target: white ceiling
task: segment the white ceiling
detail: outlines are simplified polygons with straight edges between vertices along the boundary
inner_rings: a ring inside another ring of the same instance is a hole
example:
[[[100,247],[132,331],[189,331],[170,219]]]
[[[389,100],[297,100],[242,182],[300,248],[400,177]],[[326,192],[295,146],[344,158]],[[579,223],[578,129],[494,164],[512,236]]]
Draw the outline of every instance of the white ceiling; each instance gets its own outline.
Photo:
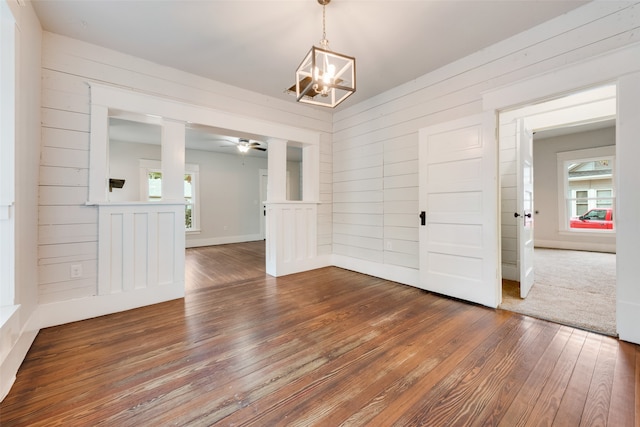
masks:
[[[92,43],[241,88],[294,102],[294,97],[283,92],[294,83],[294,71],[313,43],[317,45],[322,35],[322,7],[314,0],[32,0],[44,30]],[[333,0],[326,8],[327,37],[332,50],[357,57],[357,92],[337,108],[343,108],[374,96],[582,5],[587,1],[561,0],[424,0]]]
[[[322,36],[322,8],[316,0],[31,0],[44,30],[98,45],[224,83],[295,103],[295,98],[284,90],[294,84],[295,69],[313,44],[317,45]],[[331,49],[357,58],[357,92],[337,108],[343,108],[377,95],[481,49],[569,11],[588,2],[571,0],[386,0],[333,0],[326,8],[326,29]],[[235,153],[223,139],[255,138],[249,135],[220,135],[209,129],[190,129],[187,134],[187,147]],[[122,141],[157,143],[158,139],[153,128],[134,121],[120,121],[109,130],[113,138]],[[289,155],[290,160],[298,160],[300,152],[294,149]],[[251,149],[248,155],[265,156],[264,152]]]

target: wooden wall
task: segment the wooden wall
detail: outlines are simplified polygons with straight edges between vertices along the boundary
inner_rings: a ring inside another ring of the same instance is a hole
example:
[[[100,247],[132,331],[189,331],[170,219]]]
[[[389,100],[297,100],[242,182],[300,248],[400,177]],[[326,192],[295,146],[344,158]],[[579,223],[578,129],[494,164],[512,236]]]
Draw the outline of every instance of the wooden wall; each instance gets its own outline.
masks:
[[[406,283],[418,265],[418,173],[417,169],[418,130],[424,127],[482,112],[482,96],[484,92],[640,41],[640,3],[593,2],[571,12],[427,74],[415,80],[335,114],[333,139],[334,189],[333,216],[334,257],[338,265],[371,274],[380,270],[380,262],[388,272],[386,278]],[[419,53],[429,55],[429,46]]]
[[[321,179],[318,231],[318,254],[331,253],[332,150],[331,141],[331,113],[289,102],[277,100],[159,65],[110,50],[47,32],[43,36],[42,75],[42,158],[40,168],[39,203],[39,303],[44,304],[95,295],[97,282],[97,209],[87,205],[89,153],[90,93],[87,81],[104,83],[133,89],[154,95],[178,100],[252,118],[302,127],[321,133],[320,161]],[[70,274],[71,265],[82,264],[83,277],[71,279]]]

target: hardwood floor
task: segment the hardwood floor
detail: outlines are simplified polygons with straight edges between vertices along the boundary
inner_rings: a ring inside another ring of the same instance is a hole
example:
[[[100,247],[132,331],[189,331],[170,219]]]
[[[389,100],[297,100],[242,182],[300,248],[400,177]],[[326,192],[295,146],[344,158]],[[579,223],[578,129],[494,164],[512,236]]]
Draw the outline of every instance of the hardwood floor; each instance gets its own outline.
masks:
[[[276,279],[264,274],[264,242],[187,249],[187,293],[184,299],[42,330],[36,339],[19,372],[13,389],[0,405],[1,426],[166,426],[252,425],[257,426],[401,426],[414,425],[445,426],[479,425],[636,426],[640,417],[640,347],[616,339],[499,310],[493,310],[430,294],[421,290],[337,268],[326,268]]]

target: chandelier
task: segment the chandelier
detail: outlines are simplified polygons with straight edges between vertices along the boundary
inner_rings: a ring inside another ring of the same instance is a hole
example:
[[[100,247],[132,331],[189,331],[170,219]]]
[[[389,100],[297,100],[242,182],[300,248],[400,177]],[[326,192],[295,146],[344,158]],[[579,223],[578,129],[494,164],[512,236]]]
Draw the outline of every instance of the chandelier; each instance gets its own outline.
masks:
[[[320,42],[320,47],[312,46],[296,71],[295,93],[298,102],[334,108],[349,96],[354,93],[356,89],[355,58],[331,51],[329,47],[329,42],[326,37],[326,20],[325,7],[332,0],[316,0],[323,7],[322,38]],[[294,87],[288,89],[293,92]]]

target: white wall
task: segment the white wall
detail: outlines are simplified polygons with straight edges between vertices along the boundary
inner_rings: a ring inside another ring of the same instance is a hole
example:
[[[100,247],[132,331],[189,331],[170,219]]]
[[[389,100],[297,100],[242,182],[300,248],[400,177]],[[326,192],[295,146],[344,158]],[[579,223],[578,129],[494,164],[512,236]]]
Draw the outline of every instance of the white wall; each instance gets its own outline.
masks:
[[[94,207],[83,205],[87,201],[89,133],[89,88],[86,81],[95,81],[130,88],[150,94],[178,100],[260,120],[289,124],[321,132],[321,199],[323,203],[318,225],[318,253],[330,253],[331,149],[331,113],[300,105],[272,99],[247,91],[229,86],[76,40],[46,32],[43,36],[42,80],[43,84],[42,115],[43,152],[42,161],[43,177],[40,184],[40,264],[47,263],[46,271],[40,271],[40,292],[41,304],[88,296],[95,292],[97,257],[97,215]],[[85,274],[82,278],[71,280],[68,274],[71,263],[82,263]],[[257,189],[258,178],[256,173],[255,181]]]
[[[377,263],[383,263],[389,272],[388,277],[402,282],[403,275],[399,270],[417,268],[418,224],[418,187],[417,158],[418,130],[424,127],[482,112],[482,94],[488,91],[640,40],[640,6],[615,2],[592,2],[578,9],[448,65],[380,95],[338,112],[334,116],[333,156],[334,164],[334,254],[337,265],[367,273],[377,271]]]
[[[259,171],[267,168],[267,158],[254,156],[244,156],[233,151],[226,153],[187,149],[185,155],[186,163],[199,165],[199,185],[200,225],[198,232],[187,233],[186,246],[191,247],[260,240],[260,221],[262,213],[262,205],[259,192]],[[110,141],[110,174],[111,178],[126,179],[123,189],[114,189],[109,195],[109,201],[140,201],[140,182],[139,159],[161,160],[160,146],[151,144]],[[287,161],[287,169],[291,177],[290,188],[291,195],[299,200],[300,190],[300,161]]]
[[[1,336],[2,353],[8,355],[0,363],[0,400],[4,397],[13,381],[16,373],[37,331],[28,325],[37,307],[38,258],[37,260],[38,170],[40,156],[41,48],[42,30],[30,2],[21,7],[15,0],[6,0],[14,15],[18,29],[17,35],[16,103],[15,190],[15,304],[20,306],[14,318],[1,328]]]
[[[558,233],[559,216],[557,164],[557,153],[569,151],[615,145],[615,126],[603,129],[577,133],[539,140],[534,138],[534,173],[535,221],[534,238],[536,246],[566,249],[574,249],[598,251],[615,252],[615,234],[573,233]]]
[[[199,177],[200,183],[200,234],[187,235],[187,246],[199,246],[215,244],[256,240],[260,238],[260,220],[261,206],[259,182],[259,169],[267,169],[267,159],[258,157],[193,150],[187,150],[186,157],[187,163],[199,164],[200,169]]]
[[[161,161],[161,149],[160,145],[125,142],[111,140],[109,146],[109,177],[116,179],[125,179],[125,184],[122,189],[113,188],[108,195],[108,199],[113,202],[132,201],[143,201],[145,197],[141,197],[140,176],[140,159],[153,160]]]

